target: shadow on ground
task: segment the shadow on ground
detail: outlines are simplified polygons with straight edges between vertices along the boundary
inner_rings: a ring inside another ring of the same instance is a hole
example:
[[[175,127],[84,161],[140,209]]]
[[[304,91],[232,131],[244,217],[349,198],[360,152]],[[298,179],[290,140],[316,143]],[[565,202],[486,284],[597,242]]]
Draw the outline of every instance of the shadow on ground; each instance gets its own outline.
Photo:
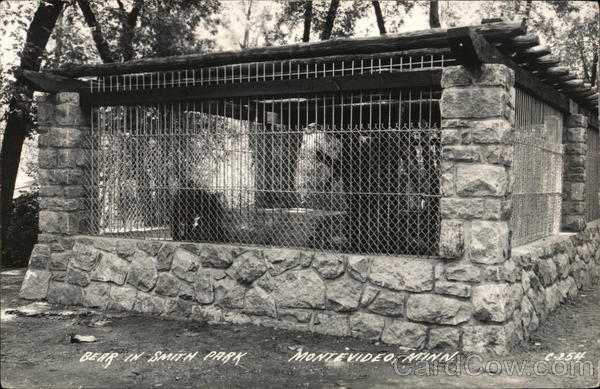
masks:
[[[198,322],[178,321],[119,312],[103,312],[77,307],[63,307],[18,299],[18,292],[25,269],[2,271],[1,318],[1,382],[3,388],[34,387],[63,388],[182,387],[226,388],[329,387],[359,388],[368,387],[385,388],[412,387],[417,388],[456,387],[593,387],[597,385],[600,353],[600,285],[581,292],[576,299],[560,307],[516,353],[501,358],[488,355],[462,355],[447,365],[439,364],[435,372],[433,364],[404,364],[395,370],[392,364],[384,362],[289,362],[299,350],[314,352],[362,353],[407,355],[407,351],[394,346],[348,338],[339,338],[300,332],[277,330],[246,325],[229,325],[213,326]],[[577,366],[563,361],[541,362],[550,353],[557,355],[572,352],[586,353]],[[190,360],[148,362],[159,351],[163,353],[198,353]],[[226,363],[205,357],[214,351],[247,353],[236,363],[232,358]],[[85,353],[117,353],[108,366],[107,360],[80,362]],[[73,334],[94,336],[97,340],[92,343],[71,343]],[[129,354],[144,352],[137,361],[124,361]],[[457,362],[462,362],[460,370]]]

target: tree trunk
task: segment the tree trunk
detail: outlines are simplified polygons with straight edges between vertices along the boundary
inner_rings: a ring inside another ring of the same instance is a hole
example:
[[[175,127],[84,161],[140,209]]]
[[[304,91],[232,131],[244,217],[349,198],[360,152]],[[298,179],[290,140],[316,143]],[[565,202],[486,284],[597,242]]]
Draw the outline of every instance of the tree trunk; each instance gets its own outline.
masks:
[[[532,7],[532,0],[527,0],[526,4],[524,17],[527,21],[529,20]]]
[[[439,15],[439,5],[438,0],[431,0],[430,2],[429,19],[430,28],[434,28],[441,27],[441,25]]]
[[[304,28],[302,41],[305,42],[309,42],[310,40],[311,25],[312,19],[312,1],[310,0],[306,2],[306,6],[304,16]]]
[[[10,101],[4,136],[1,149],[0,168],[1,176],[0,205],[1,211],[0,236],[2,255],[4,252],[7,240],[12,201],[23,143],[32,125],[30,117],[31,101],[33,94],[33,90],[17,79],[15,83],[15,91]],[[20,68],[26,70],[39,71],[41,64],[41,56],[64,5],[61,0],[52,0],[48,2],[41,2],[36,11],[27,32],[24,50],[22,54]]]
[[[374,8],[378,27],[379,29],[380,35],[385,35],[386,33],[385,25],[379,1],[372,1],[372,4]]]
[[[592,87],[596,86],[597,81],[597,77],[598,59],[598,53],[597,49],[594,53],[592,66],[591,73],[591,77],[590,82]]]
[[[135,53],[133,46],[134,30],[143,5],[143,0],[134,0],[132,8],[127,15],[123,15],[122,28],[122,32],[119,41],[119,46],[121,50],[122,56],[122,61],[128,61],[133,59]]]
[[[335,19],[339,6],[340,0],[332,0],[329,7],[325,22],[321,36],[321,40],[329,40],[331,36],[334,24]]]
[[[247,9],[245,15],[245,24],[243,40],[242,44],[240,44],[240,48],[243,49],[247,48],[249,44],[250,26],[251,13],[252,9],[252,5],[253,1],[249,0],[248,8]]]
[[[91,31],[94,42],[99,54],[101,58],[104,63],[110,63],[115,62],[115,59],[109,48],[108,44],[104,38],[101,27],[98,22],[88,0],[76,0],[87,24]]]

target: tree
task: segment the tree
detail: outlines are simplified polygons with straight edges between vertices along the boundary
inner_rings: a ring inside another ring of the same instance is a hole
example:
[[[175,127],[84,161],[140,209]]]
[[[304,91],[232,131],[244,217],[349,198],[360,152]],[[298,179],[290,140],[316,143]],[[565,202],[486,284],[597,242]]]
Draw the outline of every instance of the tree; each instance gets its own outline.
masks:
[[[321,34],[321,40],[329,40],[331,36],[333,29],[334,23],[337,13],[339,6],[339,0],[331,0],[323,28]]]
[[[33,90],[26,84],[17,78],[12,86],[9,108],[4,118],[6,123],[2,143],[0,162],[1,176],[1,191],[0,195],[1,219],[1,249],[3,255],[7,239],[8,228],[16,179],[18,171],[22,147],[26,137],[30,135],[34,128],[35,120],[32,115],[31,109]],[[64,2],[60,0],[49,0],[40,2],[27,31],[24,48],[21,53],[20,69],[38,71],[42,62],[42,54],[45,49],[53,29],[64,6]]]
[[[439,7],[438,0],[432,0],[430,1],[429,14],[429,24],[431,28],[434,28],[441,27],[440,19],[439,14]]]
[[[375,13],[378,27],[380,35],[384,35],[386,34],[385,23],[379,1],[376,0],[372,2]]]
[[[302,41],[305,42],[309,42],[310,40],[310,36],[312,17],[312,1],[311,0],[307,1],[306,1],[304,17],[304,24]]]

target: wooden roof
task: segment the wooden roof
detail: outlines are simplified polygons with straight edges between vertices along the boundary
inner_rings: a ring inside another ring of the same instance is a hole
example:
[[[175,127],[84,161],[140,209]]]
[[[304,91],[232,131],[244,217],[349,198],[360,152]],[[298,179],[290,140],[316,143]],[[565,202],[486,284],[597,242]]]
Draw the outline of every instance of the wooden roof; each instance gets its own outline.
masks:
[[[60,76],[72,78],[88,76],[120,75],[186,69],[263,61],[269,61],[349,55],[364,55],[404,50],[444,48],[450,47],[449,32],[457,29],[436,28],[425,30],[366,38],[338,39],[307,43],[255,48],[239,51],[228,51],[159,58],[148,58],[119,63],[93,64],[67,64],[50,72]],[[519,67],[532,73],[540,81],[577,102],[586,108],[598,111],[598,90],[578,77],[566,67],[561,65],[559,58],[553,54],[548,46],[540,45],[539,39],[536,35],[527,33],[524,23],[518,22],[492,22],[468,27],[495,47]]]

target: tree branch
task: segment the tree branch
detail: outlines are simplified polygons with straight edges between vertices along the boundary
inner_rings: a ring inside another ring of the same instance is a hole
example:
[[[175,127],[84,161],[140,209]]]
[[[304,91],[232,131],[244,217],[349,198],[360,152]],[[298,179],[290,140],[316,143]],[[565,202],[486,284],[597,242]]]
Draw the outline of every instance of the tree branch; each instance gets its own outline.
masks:
[[[321,40],[326,40],[330,39],[332,32],[336,15],[338,10],[340,1],[338,0],[332,0],[329,7],[325,22],[321,36]]]
[[[104,63],[110,63],[115,62],[115,57],[110,50],[107,42],[104,38],[101,28],[89,3],[89,0],[77,0],[77,3],[91,32],[97,50],[101,58]]]
[[[386,33],[385,25],[379,1],[375,0],[376,1],[372,1],[373,8],[374,8],[377,21],[377,24],[379,29],[380,35],[385,35]]]

